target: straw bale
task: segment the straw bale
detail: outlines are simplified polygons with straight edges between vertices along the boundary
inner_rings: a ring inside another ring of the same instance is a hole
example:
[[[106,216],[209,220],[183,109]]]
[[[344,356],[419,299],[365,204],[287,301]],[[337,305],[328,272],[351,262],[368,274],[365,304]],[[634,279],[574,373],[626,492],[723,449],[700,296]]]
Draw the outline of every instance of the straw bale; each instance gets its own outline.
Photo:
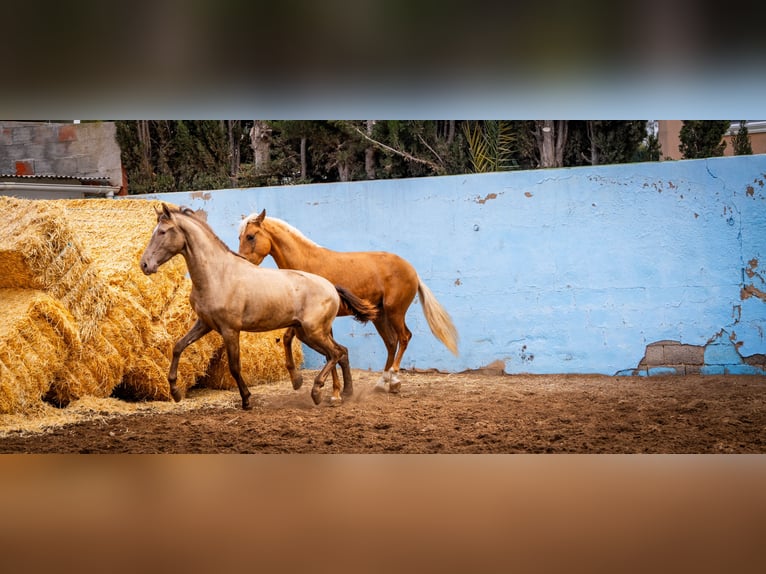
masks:
[[[65,406],[72,401],[88,396],[101,397],[110,396],[115,388],[122,380],[126,367],[135,355],[139,346],[138,334],[130,321],[126,320],[123,309],[114,306],[99,325],[99,332],[82,349],[79,353],[71,353],[62,374],[53,381],[45,399],[58,406]]]
[[[134,317],[140,317],[139,323],[131,325],[136,331],[128,342],[121,342],[124,352],[130,359],[121,383],[115,392],[119,396],[133,400],[170,399],[167,379],[174,343],[185,334],[196,319],[188,303],[188,294],[192,286],[188,279],[183,278],[176,287],[176,292],[172,300],[165,304],[165,312],[152,321],[145,309],[134,312]],[[178,378],[178,386],[184,391],[195,384],[196,377],[204,373],[213,350],[202,345],[204,339],[185,350],[179,363]],[[124,310],[128,305],[119,305]]]
[[[108,301],[105,295],[106,286],[90,268],[91,262],[83,252],[82,244],[69,226],[62,208],[53,201],[34,201],[0,197],[0,228],[3,232],[0,236],[0,266],[3,270],[0,280],[0,288],[23,288],[43,290],[55,299],[60,299],[77,321],[82,339],[86,341],[94,335],[99,321],[106,314]]]
[[[186,281],[186,267],[182,257],[178,256],[162,266],[156,274],[150,277],[145,276],[139,266],[140,257],[149,241],[156,223],[156,209],[161,203],[152,201],[116,201],[107,199],[61,200],[67,220],[83,239],[83,249],[107,284],[111,309],[103,329],[106,338],[122,356],[124,365],[121,379],[112,383],[111,388],[121,395],[136,400],[169,399],[167,377],[174,340],[163,325],[163,317],[179,289]]]
[[[120,385],[114,391],[117,396],[132,400],[171,400],[167,379],[170,363],[170,359],[159,349],[147,346],[135,359],[127,369]]]
[[[35,281],[35,275],[28,265],[23,253],[9,249],[9,242],[10,236],[0,236],[0,269],[2,269],[0,276],[0,288],[35,288],[41,285]]]
[[[112,300],[112,306],[107,316],[101,324],[102,343],[107,350],[114,349],[113,361],[100,367],[105,370],[100,373],[101,391],[93,394],[97,396],[107,396],[119,386],[128,388],[128,395],[141,399],[159,394],[150,388],[154,387],[167,386],[166,376],[170,361],[161,354],[153,354],[149,349],[153,349],[152,340],[153,332],[151,320],[147,311],[134,300],[129,298],[123,293],[110,289]],[[91,364],[91,370],[99,369],[99,364]]]
[[[41,291],[26,289],[1,289],[0,294],[0,362],[3,366],[0,381],[0,413],[22,412],[29,409],[47,393],[51,385],[63,372],[70,354],[81,352],[82,346],[73,316],[61,304]]]
[[[148,277],[143,274],[139,264],[140,258],[150,239],[156,223],[155,207],[159,208],[162,203],[155,201],[116,201],[112,199],[88,199],[84,200],[60,200],[66,215],[66,219],[79,234],[82,239],[84,249],[109,285],[122,290],[140,302],[154,320],[161,317],[174,295],[187,270],[183,259],[179,254],[162,266],[155,275]]]
[[[158,325],[179,288],[185,281],[186,268],[182,257],[177,257],[162,266],[157,274],[147,278],[140,269],[139,261],[156,224],[156,208],[161,203],[150,201],[117,201],[106,199],[60,200],[69,223],[82,239],[83,249],[108,287],[109,311],[102,327],[104,337],[117,351],[123,360],[120,378],[102,386],[100,396],[119,387],[118,394],[139,400],[150,399],[169,399],[167,376],[173,341],[162,325]]]

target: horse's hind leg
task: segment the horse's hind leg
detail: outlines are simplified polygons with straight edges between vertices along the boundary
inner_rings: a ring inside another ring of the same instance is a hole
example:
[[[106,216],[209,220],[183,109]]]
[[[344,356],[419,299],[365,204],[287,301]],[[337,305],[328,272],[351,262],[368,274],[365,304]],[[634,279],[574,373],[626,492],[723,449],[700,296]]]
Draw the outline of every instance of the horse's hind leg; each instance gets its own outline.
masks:
[[[389,384],[389,392],[395,393],[400,391],[401,383],[397,376],[400,369],[400,365],[403,355],[407,348],[412,335],[405,322],[405,318],[403,313],[389,314],[389,320],[392,327],[396,334],[398,345],[396,356],[391,367],[392,374],[392,378]]]
[[[239,346],[240,334],[238,331],[225,331],[221,333],[224,339],[226,349],[230,372],[237,383],[242,401],[242,409],[249,410],[252,408],[250,404],[250,393],[241,375],[240,356],[240,344]]]
[[[328,335],[322,333],[308,332],[303,327],[297,330],[298,338],[314,350],[326,357],[327,361],[322,369],[315,378],[311,393],[312,400],[318,405],[321,401],[321,390],[329,373],[335,372],[335,365],[341,361],[341,366],[344,371],[344,379],[346,379],[347,370],[349,376],[348,381],[350,385],[350,370],[347,365],[344,370],[342,359],[348,355],[347,349],[337,343]],[[333,393],[332,402],[341,402],[339,381],[334,376],[333,385]]]
[[[285,365],[291,379],[294,390],[298,390],[301,388],[303,381],[302,375],[296,370],[293,356],[292,343],[296,333],[294,328],[290,327],[285,332],[283,336],[283,341],[285,353]]]
[[[345,397],[349,397],[353,395],[353,383],[351,374],[349,357],[347,348],[338,344],[342,351],[342,355],[338,362],[340,364],[344,381],[342,395]],[[333,368],[334,380],[334,388],[339,386],[337,379],[337,373],[335,368]]]
[[[181,354],[185,348],[212,330],[206,323],[198,319],[192,327],[174,346],[172,355],[172,359],[168,375],[168,380],[172,397],[177,402],[181,400],[182,396],[181,392],[176,387],[178,365]]]
[[[334,350],[327,355],[328,360],[328,364],[333,364],[328,371],[332,374],[333,384],[333,393],[331,400],[331,404],[340,404],[342,401],[341,392],[341,388],[336,368],[336,364],[340,364],[343,378],[343,390],[342,395],[348,397],[353,394],[353,384],[351,375],[347,348],[334,341],[331,337],[330,342]],[[324,385],[324,378],[322,378],[322,384],[319,388]],[[319,381],[322,373],[317,378]]]
[[[341,346],[345,351],[342,357],[339,361],[341,368],[343,379],[343,385],[342,396],[349,397],[353,395],[353,384],[350,373],[350,368],[348,364],[348,352],[346,348]],[[340,389],[340,383],[338,378],[337,367],[334,367],[331,372],[333,380],[333,389]],[[330,329],[330,336],[335,344],[333,331]],[[346,364],[344,367],[344,360]]]
[[[374,323],[374,324],[386,347],[387,353],[387,357],[383,373],[376,385],[376,389],[386,391],[386,383],[389,383],[389,389],[391,384],[398,385],[398,380],[390,370],[394,362],[396,354],[398,337],[390,322],[388,317],[384,311]]]

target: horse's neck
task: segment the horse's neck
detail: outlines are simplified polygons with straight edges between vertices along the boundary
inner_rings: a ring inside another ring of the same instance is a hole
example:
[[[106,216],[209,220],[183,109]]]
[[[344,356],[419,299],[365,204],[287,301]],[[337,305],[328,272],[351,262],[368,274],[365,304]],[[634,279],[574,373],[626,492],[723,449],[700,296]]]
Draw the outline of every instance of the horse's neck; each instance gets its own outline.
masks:
[[[209,235],[201,228],[195,224],[189,222],[184,225],[183,229],[187,237],[187,244],[184,255],[193,285],[199,290],[204,290],[219,281],[228,260],[229,252],[225,247]]]
[[[289,230],[278,229],[276,233],[271,232],[272,247],[271,254],[279,268],[284,269],[296,269],[310,271],[313,264],[322,260],[321,253],[328,251],[304,237],[288,231]]]

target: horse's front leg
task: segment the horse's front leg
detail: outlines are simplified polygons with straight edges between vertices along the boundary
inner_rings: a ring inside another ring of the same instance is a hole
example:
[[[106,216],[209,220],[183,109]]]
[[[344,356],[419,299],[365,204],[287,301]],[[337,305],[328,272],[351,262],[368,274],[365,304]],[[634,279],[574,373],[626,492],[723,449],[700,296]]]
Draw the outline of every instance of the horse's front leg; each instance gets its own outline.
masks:
[[[317,376],[312,391],[312,398],[317,405],[321,399],[321,390],[329,372],[332,376],[333,382],[333,391],[331,399],[331,404],[338,405],[342,402],[340,381],[337,372],[336,365],[340,363],[343,374],[344,385],[343,394],[349,397],[353,392],[347,349],[341,345],[333,341],[334,349],[326,354],[327,362],[325,366]]]
[[[250,404],[250,392],[245,384],[241,375],[240,354],[240,335],[239,331],[228,330],[220,332],[224,339],[229,367],[230,372],[237,383],[242,401],[242,408],[249,411],[252,408]]]
[[[315,378],[311,393],[312,400],[318,405],[321,401],[321,391],[324,386],[327,377],[331,372],[333,376],[333,391],[332,402],[337,403],[341,401],[340,392],[340,385],[335,368],[340,356],[337,350],[332,344],[327,344],[320,346],[315,346],[309,343],[309,346],[325,355],[326,362],[324,366]]]
[[[283,341],[285,353],[285,365],[291,379],[294,390],[298,390],[302,387],[303,380],[302,376],[295,367],[292,346],[292,342],[296,334],[294,328],[287,328],[283,336]]]
[[[168,380],[170,388],[170,393],[176,402],[180,401],[183,396],[176,386],[178,363],[182,352],[188,346],[212,330],[205,322],[198,319],[192,327],[175,345],[173,349],[172,359],[168,375]]]

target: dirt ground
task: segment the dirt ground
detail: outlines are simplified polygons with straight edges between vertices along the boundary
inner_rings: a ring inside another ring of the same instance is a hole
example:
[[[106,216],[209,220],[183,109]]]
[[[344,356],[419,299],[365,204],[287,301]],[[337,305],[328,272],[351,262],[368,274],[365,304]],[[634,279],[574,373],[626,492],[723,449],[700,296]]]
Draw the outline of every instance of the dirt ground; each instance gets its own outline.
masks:
[[[582,375],[510,375],[403,372],[401,392],[397,395],[374,390],[379,373],[355,370],[354,379],[355,394],[338,407],[329,405],[330,383],[325,387],[323,402],[316,407],[309,396],[313,371],[304,371],[304,388],[294,392],[288,379],[278,383],[251,386],[253,410],[241,411],[238,392],[192,389],[181,403],[162,403],[162,413],[151,407],[126,414],[109,406],[120,400],[104,399],[80,422],[52,425],[41,432],[3,427],[0,433],[0,453],[668,453],[766,453],[766,377],[747,376],[617,377]]]

